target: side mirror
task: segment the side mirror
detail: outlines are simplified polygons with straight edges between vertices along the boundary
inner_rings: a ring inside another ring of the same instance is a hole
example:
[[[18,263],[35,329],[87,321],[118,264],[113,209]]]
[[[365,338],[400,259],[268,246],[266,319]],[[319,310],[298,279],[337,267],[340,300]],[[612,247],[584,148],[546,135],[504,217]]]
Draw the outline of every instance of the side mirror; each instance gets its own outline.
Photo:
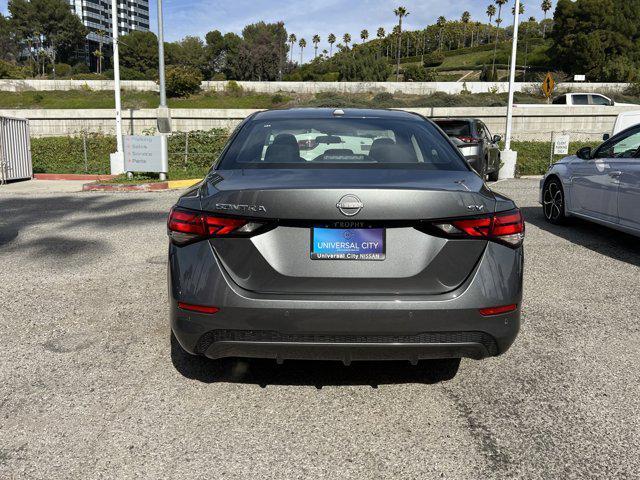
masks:
[[[592,151],[591,147],[584,147],[577,151],[577,157],[584,160],[590,160],[592,155]]]
[[[493,143],[499,143],[502,139],[503,138],[499,135],[494,135],[493,139]]]
[[[603,141],[606,141],[610,139],[611,138],[610,134],[607,133],[603,135]]]

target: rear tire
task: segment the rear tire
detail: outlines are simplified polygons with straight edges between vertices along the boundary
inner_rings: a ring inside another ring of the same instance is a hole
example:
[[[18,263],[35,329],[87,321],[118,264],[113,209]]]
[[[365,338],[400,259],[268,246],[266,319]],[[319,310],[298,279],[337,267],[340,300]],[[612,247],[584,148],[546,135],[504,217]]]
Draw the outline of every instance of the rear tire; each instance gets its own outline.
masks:
[[[498,181],[499,177],[499,170],[497,170],[488,174],[488,180],[492,182]]]
[[[544,184],[542,196],[543,204],[543,211],[545,218],[549,223],[558,225],[562,224],[566,221],[565,208],[565,200],[564,193],[561,182],[558,178],[553,177]]]

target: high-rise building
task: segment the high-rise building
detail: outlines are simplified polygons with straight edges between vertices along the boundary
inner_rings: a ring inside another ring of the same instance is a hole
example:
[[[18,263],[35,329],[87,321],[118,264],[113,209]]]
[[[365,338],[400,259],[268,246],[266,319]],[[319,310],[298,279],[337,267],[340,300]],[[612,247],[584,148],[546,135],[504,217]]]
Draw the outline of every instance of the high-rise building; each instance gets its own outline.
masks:
[[[111,0],[68,0],[72,10],[79,17],[90,32],[89,39],[94,41],[94,36],[102,32],[106,32],[106,38],[111,35],[112,20],[111,17]],[[117,0],[118,8],[118,16],[119,34],[124,35],[134,30],[149,31],[149,0]]]

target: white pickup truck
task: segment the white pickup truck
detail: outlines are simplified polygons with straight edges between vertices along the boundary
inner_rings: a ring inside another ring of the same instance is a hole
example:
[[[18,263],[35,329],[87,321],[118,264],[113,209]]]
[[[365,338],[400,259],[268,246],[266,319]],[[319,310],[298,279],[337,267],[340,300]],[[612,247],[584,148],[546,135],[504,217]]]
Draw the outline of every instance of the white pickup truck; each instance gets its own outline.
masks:
[[[597,93],[565,93],[553,99],[552,104],[555,105],[584,106],[604,106],[627,105],[617,103],[604,95]]]

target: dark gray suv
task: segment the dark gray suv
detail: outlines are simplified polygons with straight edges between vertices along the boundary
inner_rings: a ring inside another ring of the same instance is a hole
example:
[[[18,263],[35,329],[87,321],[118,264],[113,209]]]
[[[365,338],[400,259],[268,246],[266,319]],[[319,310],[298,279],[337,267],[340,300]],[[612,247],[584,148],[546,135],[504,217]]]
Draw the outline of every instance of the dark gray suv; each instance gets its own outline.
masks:
[[[296,109],[255,113],[239,126],[206,179],[179,198],[168,219],[170,316],[173,333],[184,350],[209,357],[255,357],[279,359],[328,359],[344,361],[380,359],[483,358],[506,352],[519,331],[522,294],[524,219],[513,201],[488,189],[450,140],[432,122],[420,116],[398,111],[368,110]]]
[[[451,139],[460,150],[470,164],[483,178],[487,178],[491,181],[497,181],[501,163],[499,143],[502,138],[498,135],[492,135],[486,125],[481,120],[468,118],[469,119],[435,119],[434,121]]]

